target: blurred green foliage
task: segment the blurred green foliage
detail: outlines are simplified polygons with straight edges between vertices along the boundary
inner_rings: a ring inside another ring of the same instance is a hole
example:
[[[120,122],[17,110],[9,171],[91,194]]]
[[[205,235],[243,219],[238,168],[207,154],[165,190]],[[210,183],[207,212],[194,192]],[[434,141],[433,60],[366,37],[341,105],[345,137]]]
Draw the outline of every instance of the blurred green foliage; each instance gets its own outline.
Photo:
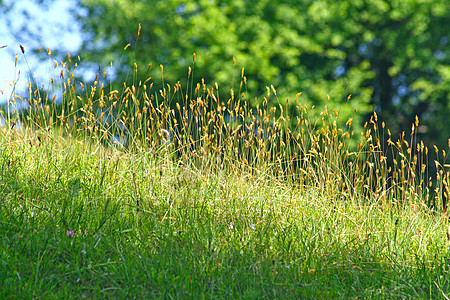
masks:
[[[87,10],[78,16],[82,24],[86,40],[81,51],[84,60],[107,64],[111,61],[118,61],[123,54],[123,46],[130,43],[132,47],[125,52],[126,64],[137,62],[143,72],[150,63],[157,66],[163,63],[167,82],[174,82],[187,77],[187,68],[192,65],[192,54],[196,52],[195,75],[210,84],[218,81],[222,91],[238,86],[241,68],[245,68],[248,98],[261,97],[271,84],[277,89],[280,102],[295,98],[295,93],[302,92],[301,101],[306,104],[339,108],[342,117],[347,119],[355,107],[363,115],[375,109],[394,134],[409,130],[416,114],[421,121],[420,133],[431,143],[445,145],[450,134],[449,63],[450,2],[446,0],[351,0],[284,0],[280,1],[258,0],[191,1],[173,0],[149,1],[83,0],[79,3]],[[139,22],[143,26],[138,40],[137,35]],[[347,97],[350,93],[352,97],[348,104]],[[231,64],[234,56],[237,64]]]
[[[320,112],[326,104],[329,110],[337,108],[342,119],[354,118],[354,124],[361,124],[374,109],[380,120],[384,121],[395,137],[403,131],[409,132],[416,115],[420,118],[419,135],[427,144],[446,145],[450,136],[450,55],[449,50],[450,34],[450,0],[254,0],[200,0],[196,1],[174,0],[131,1],[119,0],[79,0],[73,11],[82,26],[84,41],[79,53],[83,61],[107,67],[111,61],[116,68],[116,84],[120,87],[123,81],[145,80],[145,76],[151,76],[157,81],[162,77],[158,65],[163,64],[165,83],[173,84],[180,80],[185,86],[189,66],[193,67],[195,81],[205,80],[211,86],[217,81],[226,101],[231,87],[238,92],[241,72],[244,67],[247,84],[244,88],[245,98],[254,105],[266,96],[266,87],[274,86],[277,90],[277,100],[272,96],[269,100],[283,103],[287,99],[294,100],[297,93],[303,92],[299,99],[302,103],[316,106]],[[135,61],[140,72],[138,78],[133,75]],[[147,73],[149,63],[153,65],[151,72]],[[195,65],[191,59],[196,52]],[[354,108],[358,108],[358,114],[354,116]],[[126,44],[132,45],[124,52]],[[139,23],[142,27],[138,37]]]

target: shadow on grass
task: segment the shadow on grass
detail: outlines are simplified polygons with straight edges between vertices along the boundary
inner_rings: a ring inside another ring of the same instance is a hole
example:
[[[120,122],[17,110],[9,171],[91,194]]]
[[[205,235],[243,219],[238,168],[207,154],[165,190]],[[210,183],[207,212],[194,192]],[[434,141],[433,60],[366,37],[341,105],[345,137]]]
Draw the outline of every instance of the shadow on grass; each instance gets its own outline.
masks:
[[[173,298],[269,298],[347,298],[352,297],[369,298],[373,297],[390,298],[441,298],[450,288],[445,261],[437,261],[426,267],[417,263],[403,265],[376,261],[362,249],[351,253],[299,258],[289,262],[270,257],[263,252],[259,254],[251,250],[224,247],[216,250],[209,248],[192,235],[180,236],[169,234],[144,238],[135,231],[124,229],[106,233],[102,232],[92,235],[77,233],[71,238],[56,228],[33,228],[32,223],[16,230],[2,231],[2,243],[0,281],[2,288],[0,298],[16,297],[79,297]],[[145,245],[137,241],[147,239]]]

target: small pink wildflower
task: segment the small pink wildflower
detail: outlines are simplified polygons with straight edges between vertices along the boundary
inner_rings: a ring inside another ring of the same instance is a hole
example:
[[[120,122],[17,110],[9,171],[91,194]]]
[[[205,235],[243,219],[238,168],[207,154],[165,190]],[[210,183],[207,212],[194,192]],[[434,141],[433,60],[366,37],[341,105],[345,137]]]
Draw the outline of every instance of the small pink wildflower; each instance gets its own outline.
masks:
[[[74,235],[74,230],[70,230],[66,232],[66,235],[69,237],[73,237]]]

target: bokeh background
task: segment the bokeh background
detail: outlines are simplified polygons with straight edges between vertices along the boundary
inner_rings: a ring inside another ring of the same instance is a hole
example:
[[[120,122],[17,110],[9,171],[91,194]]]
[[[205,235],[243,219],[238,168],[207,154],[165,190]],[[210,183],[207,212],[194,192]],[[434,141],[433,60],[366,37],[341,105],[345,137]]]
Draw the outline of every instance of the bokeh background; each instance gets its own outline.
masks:
[[[436,145],[441,149],[447,147],[450,134],[450,46],[450,1],[446,0],[283,0],[279,1],[259,0],[204,0],[200,1],[160,0],[145,1],[99,0],[16,1],[0,0],[0,46],[8,45],[0,50],[0,79],[1,101],[6,102],[10,96],[13,80],[17,80],[16,93],[24,89],[26,80],[46,88],[51,76],[58,76],[52,67],[55,60],[67,61],[67,52],[82,58],[77,75],[83,81],[92,81],[97,72],[107,72],[111,88],[120,88],[124,81],[132,84],[151,76],[157,85],[162,85],[160,64],[164,65],[164,83],[174,84],[178,81],[185,85],[189,66],[194,69],[194,79],[212,85],[217,82],[223,94],[222,100],[229,97],[231,88],[238,90],[243,67],[247,83],[243,90],[246,99],[252,106],[263,101],[267,87],[274,86],[277,91],[277,102],[294,101],[297,93],[302,92],[299,102],[316,107],[318,112],[325,107],[338,110],[343,121],[352,118],[361,127],[373,111],[377,112],[380,122],[385,122],[395,138],[404,131],[409,133],[416,116],[420,119],[418,134],[429,146]],[[19,43],[26,49],[25,56],[20,52]],[[138,67],[138,74],[133,74],[135,62]],[[53,51],[50,58],[46,52],[49,47]],[[14,62],[16,53],[18,57],[17,67]],[[196,53],[195,64],[192,53]],[[149,63],[154,67],[148,71]]]

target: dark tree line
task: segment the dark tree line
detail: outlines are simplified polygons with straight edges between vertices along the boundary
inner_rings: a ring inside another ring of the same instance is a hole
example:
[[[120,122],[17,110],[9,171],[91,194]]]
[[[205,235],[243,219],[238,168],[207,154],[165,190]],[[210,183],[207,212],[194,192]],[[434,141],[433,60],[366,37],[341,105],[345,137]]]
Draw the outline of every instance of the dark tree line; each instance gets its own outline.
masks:
[[[252,102],[256,96],[261,102],[267,86],[273,85],[278,91],[278,101],[293,100],[298,92],[302,92],[301,103],[317,106],[318,111],[325,106],[339,109],[343,121],[353,116],[356,123],[362,124],[366,116],[375,110],[395,136],[410,129],[416,115],[420,118],[419,135],[429,143],[444,147],[450,136],[450,66],[449,62],[450,2],[445,0],[408,1],[398,0],[308,0],[256,1],[234,0],[198,1],[164,0],[145,1],[79,0],[73,11],[82,27],[84,41],[79,53],[85,62],[107,66],[112,61],[118,67],[115,79],[119,86],[125,79],[133,80],[129,74],[136,62],[143,78],[149,64],[164,65],[164,79],[170,83],[186,79],[188,66],[194,67],[194,78],[203,79],[209,84],[218,83],[226,98],[230,88],[238,88],[242,67],[247,78],[246,97]],[[159,68],[153,68],[150,75],[154,78],[160,78]],[[195,66],[192,61],[192,53],[196,53]],[[131,44],[127,51],[122,50],[126,44]],[[354,108],[358,109],[358,116],[353,115]],[[142,27],[138,36],[139,23]]]

